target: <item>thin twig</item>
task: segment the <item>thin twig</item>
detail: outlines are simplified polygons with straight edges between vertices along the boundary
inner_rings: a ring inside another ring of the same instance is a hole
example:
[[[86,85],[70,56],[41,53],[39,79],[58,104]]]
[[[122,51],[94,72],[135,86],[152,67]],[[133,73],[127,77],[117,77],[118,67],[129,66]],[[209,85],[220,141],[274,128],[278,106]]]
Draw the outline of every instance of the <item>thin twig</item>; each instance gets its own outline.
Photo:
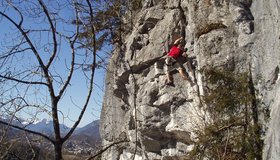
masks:
[[[107,151],[107,150],[115,145],[126,142],[129,142],[126,140],[123,140],[115,142],[100,150],[94,155],[88,158],[87,160],[91,160],[102,154],[103,152]]]

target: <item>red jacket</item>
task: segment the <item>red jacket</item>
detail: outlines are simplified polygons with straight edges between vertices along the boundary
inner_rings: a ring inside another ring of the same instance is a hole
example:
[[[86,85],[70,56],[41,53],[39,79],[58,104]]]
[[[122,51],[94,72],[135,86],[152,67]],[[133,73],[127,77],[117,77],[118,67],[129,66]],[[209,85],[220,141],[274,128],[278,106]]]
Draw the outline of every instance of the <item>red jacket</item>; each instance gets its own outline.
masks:
[[[182,55],[183,51],[183,49],[182,51],[179,47],[178,48],[175,44],[170,50],[168,54],[168,56],[173,57],[175,59]]]

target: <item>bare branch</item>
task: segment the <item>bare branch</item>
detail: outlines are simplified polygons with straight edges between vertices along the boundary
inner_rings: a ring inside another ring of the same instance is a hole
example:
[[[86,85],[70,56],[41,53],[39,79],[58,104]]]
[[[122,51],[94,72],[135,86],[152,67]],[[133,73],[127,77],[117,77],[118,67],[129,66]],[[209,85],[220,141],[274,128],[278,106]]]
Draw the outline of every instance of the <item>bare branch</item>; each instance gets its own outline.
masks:
[[[23,21],[23,15],[22,14],[17,7],[14,6],[11,2],[7,1],[7,3],[11,6],[17,11],[20,16],[20,20],[19,25],[21,28]]]
[[[18,126],[5,122],[1,120],[0,119],[0,124],[2,124],[7,125],[20,130],[25,131],[29,133],[31,133],[37,135],[38,135],[53,143],[55,143],[54,140],[53,140],[46,135],[38,132],[34,131],[24,128]]]
[[[91,160],[102,154],[103,152],[107,151],[107,150],[115,145],[126,142],[128,142],[128,140],[122,140],[120,141],[114,142],[103,149],[99,150],[96,154],[88,158],[87,160]]]
[[[18,24],[10,17],[4,13],[5,12],[0,11],[0,15],[2,15],[4,17],[14,25],[21,33],[24,37],[28,43],[31,49],[35,55],[41,67],[45,70],[46,70],[46,68],[38,52],[33,44],[29,38],[27,34],[28,33],[24,31],[22,27]]]
[[[25,81],[21,80],[11,77],[0,75],[0,78],[4,78],[5,79],[14,81],[20,83],[27,84],[42,85],[48,86],[48,84],[43,82],[37,82]]]
[[[79,25],[77,24],[78,22],[78,12],[76,6],[73,7],[75,7],[76,23],[76,35],[75,35],[73,40],[68,40],[70,41],[70,45],[72,52],[72,57],[71,61],[70,70],[67,78],[65,83],[59,92],[58,96],[57,97],[59,100],[63,94],[65,91],[65,90],[69,84],[71,79],[72,79],[73,71],[74,73],[75,59],[75,50],[74,45],[78,37],[79,33]]]
[[[2,15],[4,17],[14,25],[21,33],[26,40],[30,47],[37,59],[44,73],[45,78],[46,78],[50,94],[50,96],[54,98],[56,97],[54,91],[54,89],[52,83],[51,77],[49,76],[48,67],[47,69],[39,54],[32,42],[29,38],[27,34],[20,25],[19,25],[10,17],[1,11],[0,10],[0,15]],[[55,102],[56,103],[54,99],[53,102]]]
[[[48,11],[46,6],[45,5],[42,0],[38,0],[40,5],[42,8],[47,18],[51,28],[52,34],[52,36],[54,44],[53,43],[54,50],[51,57],[50,58],[48,64],[47,62],[46,68],[49,68],[55,57],[57,53],[57,46],[58,46],[56,38],[56,31],[55,27],[53,23],[53,21],[50,16],[49,11]]]
[[[92,46],[94,49],[92,55],[93,55],[93,59],[91,69],[90,84],[86,101],[80,114],[77,120],[72,127],[68,133],[63,139],[63,141],[66,141],[72,134],[80,122],[84,114],[87,107],[92,94],[93,87],[94,83],[93,83],[95,71],[96,61],[96,55],[97,51],[96,46],[95,27],[93,25],[93,13],[90,1],[88,0],[86,0],[88,6],[90,11],[90,18],[92,41],[93,41]]]
[[[32,48],[29,48],[19,49],[20,45],[25,44],[23,42],[19,44],[14,46],[13,47],[10,51],[5,54],[1,55],[0,58],[0,59],[4,59],[9,57],[10,56],[15,55],[13,54],[24,52],[31,49]]]

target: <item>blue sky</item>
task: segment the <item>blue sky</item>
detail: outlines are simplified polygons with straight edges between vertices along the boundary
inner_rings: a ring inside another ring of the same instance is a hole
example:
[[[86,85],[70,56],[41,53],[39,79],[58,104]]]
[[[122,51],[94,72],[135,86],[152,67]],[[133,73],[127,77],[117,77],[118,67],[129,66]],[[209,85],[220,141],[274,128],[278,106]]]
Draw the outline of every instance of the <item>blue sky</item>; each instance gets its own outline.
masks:
[[[82,71],[81,70],[74,74],[71,84],[59,105],[59,110],[64,114],[60,114],[60,121],[69,126],[71,126],[79,114],[80,108],[84,103],[87,91],[86,80]],[[96,70],[94,81],[95,84],[94,91],[86,112],[79,126],[79,128],[95,120],[99,119],[104,92],[104,85],[106,70],[102,68]],[[12,46],[20,41],[18,38],[18,34],[15,27],[9,22],[2,17],[0,17],[0,57],[7,51],[8,51],[7,46]],[[36,66],[37,62],[35,56],[31,52],[27,51],[11,60],[10,61],[11,63],[0,68],[0,74],[9,69],[19,73],[29,67]],[[60,40],[59,53],[58,51],[59,58],[57,59],[52,67],[53,71],[52,74],[56,75],[60,75],[62,79],[66,77],[69,63],[69,56],[71,52],[70,48],[66,44],[65,39],[61,38]],[[25,96],[29,103],[45,105],[48,109],[49,99],[45,97],[48,95],[46,88],[36,86],[34,87],[29,87],[28,90],[24,96]],[[39,51],[43,59],[47,60],[49,56],[48,52],[53,49],[49,45],[45,45],[46,43],[51,41],[51,35],[48,33],[41,33],[39,34],[35,33],[29,35]],[[45,21],[38,18],[25,18],[23,25],[24,28],[29,29],[41,29],[49,27]],[[44,112],[38,113],[36,108],[27,108],[18,112],[17,116],[26,118],[28,119],[35,116],[39,119],[45,118],[50,119],[50,117]],[[64,7],[61,12],[57,13],[62,17],[69,21],[74,17],[71,7]],[[9,95],[23,94],[27,90],[25,86],[19,86],[16,91],[12,91],[6,92],[2,98],[9,98]],[[0,10],[9,14],[15,21],[19,22],[19,15],[14,11],[10,9],[8,10],[0,4]],[[70,33],[69,31],[73,30],[75,28],[70,25],[63,25],[58,23],[58,31]],[[110,52],[111,46],[105,46],[103,50],[98,53],[100,56],[105,57],[107,56],[106,52]],[[5,84],[0,89],[4,90],[11,89],[12,86]],[[27,9],[28,6],[21,5],[18,7]],[[81,62],[82,60],[78,55],[77,59]],[[34,79],[38,79],[39,76],[34,76]],[[3,108],[0,108],[0,111],[4,113]],[[79,54],[84,54],[79,49]],[[36,17],[36,13],[31,13],[32,14]],[[47,6],[51,8],[55,6]],[[57,78],[58,82],[61,78]],[[57,86],[56,90],[59,90]],[[24,13],[28,15],[29,13]]]

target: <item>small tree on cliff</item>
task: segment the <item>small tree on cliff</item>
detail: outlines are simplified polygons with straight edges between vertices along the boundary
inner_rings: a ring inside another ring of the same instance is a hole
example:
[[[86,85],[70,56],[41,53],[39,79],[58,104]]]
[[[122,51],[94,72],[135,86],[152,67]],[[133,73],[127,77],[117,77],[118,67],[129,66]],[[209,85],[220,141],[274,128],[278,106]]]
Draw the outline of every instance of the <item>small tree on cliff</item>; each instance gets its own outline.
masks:
[[[198,135],[197,142],[194,143],[194,148],[190,155],[191,158],[198,159],[206,158],[213,159],[227,159],[231,160],[238,159],[253,159],[262,160],[262,154],[261,125],[259,122],[258,116],[261,112],[256,97],[251,74],[247,72],[243,73],[235,73],[231,70],[214,68],[205,68],[203,72],[205,76],[205,82],[207,85],[206,94],[204,98],[207,107],[205,109],[209,118],[205,123],[205,127],[203,131],[198,131]]]
[[[19,126],[0,120],[1,124],[7,125],[42,137],[49,141],[53,144],[55,153],[55,160],[63,159],[62,154],[62,148],[63,144],[74,132],[81,120],[87,108],[92,95],[94,75],[97,64],[97,54],[96,33],[93,18],[93,8],[90,0],[83,1],[79,2],[75,0],[71,2],[65,1],[52,1],[34,0],[16,1],[5,0],[0,2],[0,23],[2,27],[2,32],[7,31],[6,33],[1,33],[6,37],[1,37],[0,74],[1,108],[1,112],[9,116],[18,117],[19,114],[29,114],[33,119],[42,112],[49,115],[52,119],[54,132],[52,136],[26,129],[25,126]],[[77,96],[68,94],[75,92],[68,92],[72,84],[77,76],[80,81],[80,86],[84,85],[87,89],[84,99],[80,104],[72,99],[73,103],[80,108],[76,121],[73,118],[67,117],[67,113],[63,112],[62,107],[68,107],[60,105],[64,98]],[[61,129],[59,124],[63,122],[65,118],[69,118],[75,123],[65,135],[61,135]],[[80,40],[81,33],[85,28],[88,30],[88,47],[81,47],[84,41]],[[76,19],[74,25],[69,24],[72,18]],[[79,27],[82,23],[84,28]],[[81,17],[88,17],[86,20]]]
[[[129,0],[131,1],[123,0],[105,0],[101,1],[96,1],[94,5],[99,6],[95,9],[93,21],[95,25],[96,32],[98,32],[98,38],[96,42],[99,50],[105,45],[109,45],[119,47],[121,47],[124,41],[122,35],[126,33],[130,32],[134,26],[133,22],[134,18],[133,15],[142,8],[142,0]],[[85,28],[83,32],[79,35],[79,39],[80,38],[88,39],[88,32],[92,32]],[[83,46],[87,47],[91,45],[88,43],[84,43]],[[89,17],[85,17],[85,19],[87,18]]]

